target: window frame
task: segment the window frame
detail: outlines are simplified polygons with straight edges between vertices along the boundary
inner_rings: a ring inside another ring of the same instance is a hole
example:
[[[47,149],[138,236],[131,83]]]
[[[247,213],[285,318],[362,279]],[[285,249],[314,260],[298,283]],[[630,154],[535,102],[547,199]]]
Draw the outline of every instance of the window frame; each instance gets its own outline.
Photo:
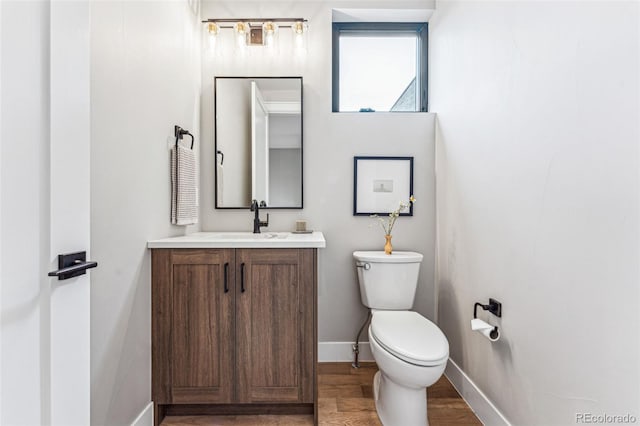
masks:
[[[375,111],[379,112],[428,112],[428,22],[333,22],[332,27],[332,112],[359,112],[357,111],[339,111],[340,79],[340,45],[339,40],[342,32],[358,32],[369,33],[372,35],[389,33],[414,32],[417,37],[417,52],[419,56],[416,65],[416,78],[419,85],[419,93],[420,97],[419,102],[420,109],[416,111]]]

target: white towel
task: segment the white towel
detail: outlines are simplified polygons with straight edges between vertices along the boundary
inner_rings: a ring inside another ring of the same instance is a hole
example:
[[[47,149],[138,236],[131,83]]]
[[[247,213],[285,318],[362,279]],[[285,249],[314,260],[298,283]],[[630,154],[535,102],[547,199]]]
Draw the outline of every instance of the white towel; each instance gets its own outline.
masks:
[[[177,171],[176,168],[176,147],[171,148],[171,223],[178,225],[188,225],[197,223],[198,219],[198,205],[196,181],[196,162],[194,150],[179,145],[177,149]]]

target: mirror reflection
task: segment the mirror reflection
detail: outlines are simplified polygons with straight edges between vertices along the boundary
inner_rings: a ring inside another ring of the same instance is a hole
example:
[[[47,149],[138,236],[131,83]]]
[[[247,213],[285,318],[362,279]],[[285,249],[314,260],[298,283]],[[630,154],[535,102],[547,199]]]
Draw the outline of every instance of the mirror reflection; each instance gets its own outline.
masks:
[[[245,78],[229,77],[215,77],[215,125],[216,175],[215,208],[249,208],[254,198],[262,208],[302,208],[302,77]]]

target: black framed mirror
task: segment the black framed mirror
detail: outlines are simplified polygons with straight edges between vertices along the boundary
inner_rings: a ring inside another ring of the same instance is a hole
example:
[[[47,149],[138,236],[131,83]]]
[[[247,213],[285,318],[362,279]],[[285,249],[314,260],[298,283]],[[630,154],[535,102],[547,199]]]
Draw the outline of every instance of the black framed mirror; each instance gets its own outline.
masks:
[[[215,129],[215,208],[220,209],[248,209],[253,199],[257,200],[262,208],[285,209],[303,209],[303,108],[302,77],[214,77]]]

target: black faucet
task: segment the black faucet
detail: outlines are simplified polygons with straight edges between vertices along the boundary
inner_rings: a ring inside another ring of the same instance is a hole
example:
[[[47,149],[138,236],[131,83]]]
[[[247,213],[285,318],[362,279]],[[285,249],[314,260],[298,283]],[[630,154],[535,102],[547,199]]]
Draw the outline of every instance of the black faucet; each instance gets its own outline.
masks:
[[[266,221],[261,221],[259,215],[259,206],[258,202],[254,199],[249,210],[255,212],[254,219],[253,233],[261,233],[260,228],[263,227],[267,227],[269,224],[269,214],[267,214],[267,218]]]

